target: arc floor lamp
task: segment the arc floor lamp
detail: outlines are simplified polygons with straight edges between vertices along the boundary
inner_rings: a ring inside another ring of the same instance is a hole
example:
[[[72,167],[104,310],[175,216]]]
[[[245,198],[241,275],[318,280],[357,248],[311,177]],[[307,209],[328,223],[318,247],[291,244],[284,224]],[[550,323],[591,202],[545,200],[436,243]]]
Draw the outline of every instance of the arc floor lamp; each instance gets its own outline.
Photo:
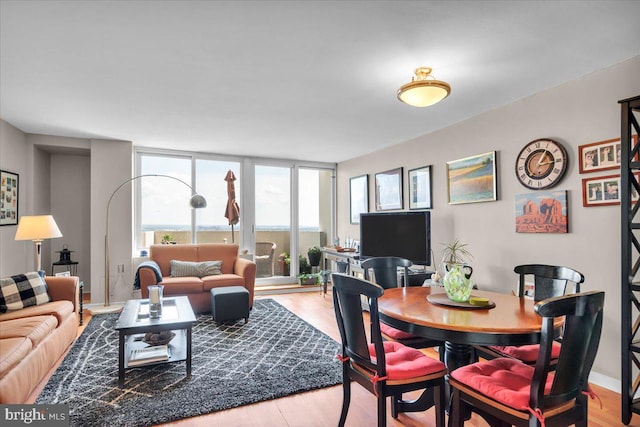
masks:
[[[180,179],[169,175],[157,174],[143,174],[128,179],[118,186],[113,192],[108,200],[106,216],[105,247],[105,299],[104,306],[100,307],[96,307],[91,309],[92,314],[114,313],[118,311],[123,307],[110,305],[110,291],[109,236],[109,223],[111,202],[118,191],[126,185],[135,180],[147,177],[160,177],[169,178],[180,182],[189,188],[192,193],[190,200],[190,206],[195,209],[205,208],[207,205],[206,199],[201,195],[195,192],[191,185]]]

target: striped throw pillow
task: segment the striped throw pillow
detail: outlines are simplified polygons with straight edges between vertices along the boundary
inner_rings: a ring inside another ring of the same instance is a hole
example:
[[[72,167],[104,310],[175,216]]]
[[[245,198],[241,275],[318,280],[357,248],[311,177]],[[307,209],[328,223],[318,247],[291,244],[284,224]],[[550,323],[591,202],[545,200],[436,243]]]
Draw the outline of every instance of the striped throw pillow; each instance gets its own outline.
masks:
[[[44,278],[37,272],[31,272],[0,279],[0,312],[4,312],[18,310],[27,307],[47,303],[51,301]]]
[[[221,274],[221,269],[222,261],[218,260],[214,261],[192,262],[188,261],[170,260],[170,277],[202,277],[212,275],[217,275]]]

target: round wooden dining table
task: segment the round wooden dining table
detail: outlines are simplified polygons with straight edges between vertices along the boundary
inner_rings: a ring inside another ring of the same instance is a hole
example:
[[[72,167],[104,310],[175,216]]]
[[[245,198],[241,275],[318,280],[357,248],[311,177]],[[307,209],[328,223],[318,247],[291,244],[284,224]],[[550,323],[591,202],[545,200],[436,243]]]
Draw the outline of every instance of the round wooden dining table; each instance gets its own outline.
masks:
[[[381,321],[396,328],[419,336],[444,342],[444,361],[450,371],[473,362],[475,358],[473,345],[518,345],[539,343],[542,319],[534,311],[535,302],[531,299],[523,298],[512,295],[487,291],[473,290],[472,296],[485,298],[496,305],[492,308],[471,306],[459,307],[429,302],[427,298],[443,301],[444,287],[402,287],[389,289],[378,299],[379,315]],[[562,327],[563,318],[555,319],[558,334]]]

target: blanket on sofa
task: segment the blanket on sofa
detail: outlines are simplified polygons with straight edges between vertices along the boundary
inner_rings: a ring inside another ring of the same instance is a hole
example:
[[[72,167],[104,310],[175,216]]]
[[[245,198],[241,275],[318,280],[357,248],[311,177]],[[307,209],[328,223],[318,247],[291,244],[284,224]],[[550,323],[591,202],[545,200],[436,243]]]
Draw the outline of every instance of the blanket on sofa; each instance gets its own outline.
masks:
[[[156,283],[162,282],[162,275],[158,265],[155,261],[145,261],[140,263],[136,271],[133,288],[135,290],[139,290],[141,286],[140,287],[140,283],[139,272],[141,267],[147,267],[153,270],[155,274]]]

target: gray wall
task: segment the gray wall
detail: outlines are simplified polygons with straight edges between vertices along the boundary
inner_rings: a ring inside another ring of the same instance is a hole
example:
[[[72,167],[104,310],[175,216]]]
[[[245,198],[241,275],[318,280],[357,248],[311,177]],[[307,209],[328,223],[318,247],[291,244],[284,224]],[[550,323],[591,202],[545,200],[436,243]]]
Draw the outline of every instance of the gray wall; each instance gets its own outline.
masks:
[[[132,176],[132,143],[124,141],[87,139],[42,135],[26,134],[0,118],[0,168],[20,174],[19,192],[19,215],[52,214],[61,230],[63,238],[43,241],[42,267],[51,274],[51,262],[60,258],[58,252],[65,243],[73,250],[72,259],[78,261],[78,275],[85,284],[85,292],[91,292],[92,302],[104,302],[104,239],[106,223],[106,209],[108,197],[117,186]],[[120,201],[112,206],[112,252],[111,279],[113,301],[123,301],[131,297],[132,272],[131,267],[131,192],[123,187]],[[33,243],[13,240],[17,226],[0,227],[0,277],[29,271],[35,269]],[[125,264],[125,273],[117,274],[117,264]]]
[[[91,291],[91,268],[90,261],[91,257],[90,224],[90,158],[88,150],[85,155],[73,154],[51,154],[50,159],[51,171],[50,175],[51,213],[63,233],[63,237],[51,242],[51,261],[57,261],[60,257],[60,252],[66,244],[71,252],[71,259],[78,262],[77,273],[84,283],[86,293]],[[46,264],[46,271],[50,273],[51,264]],[[63,271],[63,267],[56,267],[56,272]]]
[[[27,203],[27,184],[30,180],[26,179],[28,169],[29,150],[26,141],[26,135],[18,129],[4,121],[0,119],[0,169],[19,174],[19,196],[18,215],[24,215],[26,210],[32,208]],[[33,244],[25,242],[15,242],[14,238],[17,226],[1,226],[0,231],[0,276],[4,277],[9,274],[24,272],[29,268],[35,268],[33,261]]]
[[[437,261],[442,257],[442,243],[458,238],[467,243],[473,254],[474,280],[483,289],[508,292],[515,287],[517,280],[512,267],[526,263],[544,263],[570,266],[582,272],[587,277],[583,290],[606,290],[605,324],[599,352],[594,371],[610,378],[620,379],[620,206],[582,207],[582,178],[615,173],[610,171],[580,175],[577,154],[579,145],[620,137],[620,113],[619,100],[640,94],[640,56],[628,61],[475,117],[441,130],[369,155],[338,164],[338,232],[340,237],[360,235],[358,226],[349,224],[349,178],[369,173],[369,211],[374,209],[374,173],[404,166],[404,206],[407,207],[407,170],[425,165],[433,165],[432,241]],[[532,192],[519,184],[514,174],[516,157],[525,143],[544,137],[560,140],[569,153],[569,167],[565,177],[555,189],[568,191],[569,234],[519,234],[515,232],[515,195]],[[459,205],[447,205],[446,162],[494,150],[497,154],[499,201]],[[427,118],[430,110],[426,107],[424,114]],[[454,86],[451,97],[456,97]]]

